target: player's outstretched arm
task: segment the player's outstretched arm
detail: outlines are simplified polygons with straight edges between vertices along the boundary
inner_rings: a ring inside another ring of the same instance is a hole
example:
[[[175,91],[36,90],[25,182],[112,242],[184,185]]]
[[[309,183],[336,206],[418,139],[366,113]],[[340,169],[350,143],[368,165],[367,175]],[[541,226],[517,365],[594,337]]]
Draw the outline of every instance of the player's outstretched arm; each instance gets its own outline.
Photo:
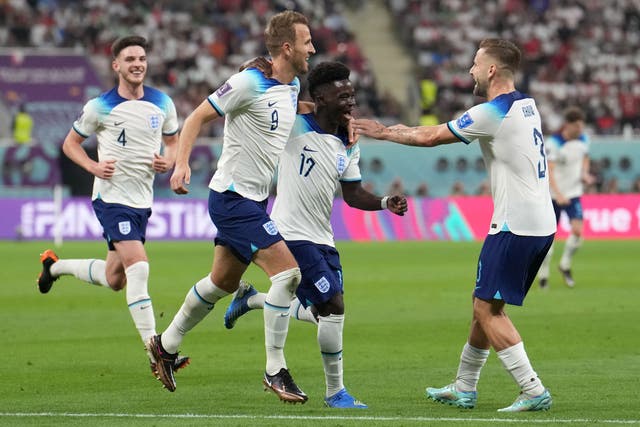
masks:
[[[405,195],[399,195],[379,197],[369,192],[363,188],[360,180],[356,182],[341,182],[342,193],[345,201],[349,206],[363,210],[371,211],[388,209],[395,214],[403,216],[407,209],[407,203]]]
[[[376,139],[391,141],[405,145],[413,146],[430,147],[460,141],[449,129],[446,124],[442,124],[434,126],[424,126],[410,127],[400,124],[388,127],[375,120],[365,119],[356,119],[352,121],[352,126],[356,134],[363,135]]]

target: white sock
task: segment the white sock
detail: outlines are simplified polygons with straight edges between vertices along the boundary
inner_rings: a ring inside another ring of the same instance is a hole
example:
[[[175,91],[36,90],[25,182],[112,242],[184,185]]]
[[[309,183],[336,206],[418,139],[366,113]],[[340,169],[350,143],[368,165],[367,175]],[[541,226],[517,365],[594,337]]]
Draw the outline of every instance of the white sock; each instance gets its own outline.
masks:
[[[472,346],[468,343],[465,343],[460,357],[460,361],[456,377],[455,384],[456,390],[463,392],[476,391],[478,382],[480,377],[481,370],[488,358],[490,351],[487,349],[479,349]]]
[[[186,295],[184,303],[174,317],[171,323],[162,334],[162,347],[169,353],[176,353],[186,333],[190,330],[209,314],[217,301],[230,294],[229,293],[217,287],[211,280],[209,274],[194,285]]]
[[[299,299],[295,298],[291,304],[290,311],[290,315],[294,317],[295,319],[312,323],[317,325],[318,321],[313,314],[311,310],[311,306],[305,308],[299,300]]]
[[[564,270],[569,270],[571,267],[572,259],[575,253],[582,244],[582,239],[574,234],[570,234],[566,241],[563,253],[560,262],[560,267]]]
[[[550,270],[550,266],[554,247],[553,243],[544,259],[538,272],[538,278],[541,279],[547,279],[549,278]]]
[[[298,267],[284,271],[275,275],[270,278],[272,283],[266,298],[263,311],[264,319],[265,337],[266,363],[266,373],[269,375],[274,375],[282,369],[287,367],[284,355],[284,347],[288,331],[290,303],[296,288],[300,281],[301,277],[300,271]]]
[[[259,292],[247,298],[247,304],[249,308],[254,309],[263,309],[264,307],[265,300],[267,295],[266,293]]]
[[[63,275],[72,275],[80,280],[96,285],[99,285],[109,287],[106,277],[106,261],[99,259],[68,259],[66,260],[60,259],[51,266],[50,270],[52,275],[57,277]]]
[[[539,396],[544,392],[545,388],[532,367],[524,348],[523,341],[511,347],[497,352],[498,356],[506,370],[510,373],[523,392],[530,396]]]
[[[317,337],[321,353],[325,375],[326,387],[326,397],[332,396],[344,388],[343,379],[343,366],[342,351],[343,337],[344,315],[331,314],[328,316],[320,316],[318,322],[318,328]]]
[[[126,294],[126,298],[130,313],[135,325],[138,330],[143,342],[146,343],[148,339],[156,334],[155,325],[155,319],[151,299],[148,292],[149,263],[145,261],[139,261],[130,266],[124,271],[127,279]]]

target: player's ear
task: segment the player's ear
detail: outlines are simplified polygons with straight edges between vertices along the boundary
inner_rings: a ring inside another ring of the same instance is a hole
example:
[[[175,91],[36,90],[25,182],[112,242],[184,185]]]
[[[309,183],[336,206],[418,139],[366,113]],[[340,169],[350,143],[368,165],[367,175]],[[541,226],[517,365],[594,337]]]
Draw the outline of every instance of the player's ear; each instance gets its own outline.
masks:
[[[326,100],[325,96],[321,93],[317,93],[314,99],[314,104],[317,106],[321,106],[326,105]]]

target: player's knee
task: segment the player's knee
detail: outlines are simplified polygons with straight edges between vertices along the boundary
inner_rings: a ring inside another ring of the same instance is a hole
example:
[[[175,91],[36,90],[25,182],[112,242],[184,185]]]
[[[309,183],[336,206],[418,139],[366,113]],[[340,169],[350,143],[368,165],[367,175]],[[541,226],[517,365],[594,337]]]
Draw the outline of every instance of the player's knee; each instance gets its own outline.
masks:
[[[284,271],[277,274],[271,277],[272,284],[281,284],[293,295],[301,281],[301,273],[299,268],[295,267]]]
[[[315,304],[319,315],[325,317],[331,315],[344,315],[344,302],[342,294],[336,294],[326,302],[321,304]]]

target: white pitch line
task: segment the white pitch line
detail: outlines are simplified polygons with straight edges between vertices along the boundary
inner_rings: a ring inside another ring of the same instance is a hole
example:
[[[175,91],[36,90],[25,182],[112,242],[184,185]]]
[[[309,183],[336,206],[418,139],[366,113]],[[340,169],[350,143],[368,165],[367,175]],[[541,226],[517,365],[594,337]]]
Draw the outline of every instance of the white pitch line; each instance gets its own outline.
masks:
[[[480,422],[491,423],[514,423],[518,424],[543,423],[563,423],[570,424],[574,423],[605,424],[626,424],[631,425],[636,424],[640,425],[640,420],[610,419],[558,419],[554,418],[540,419],[492,418],[433,417],[411,417],[357,416],[338,416],[334,415],[322,416],[273,415],[223,414],[154,414],[100,413],[56,413],[52,412],[30,413],[6,413],[0,412],[0,417],[15,417],[19,418],[40,417],[57,417],[80,418],[102,417],[107,418],[156,418],[179,419],[243,419],[266,420],[330,420],[353,421],[378,421],[444,422],[448,421],[476,423]]]

